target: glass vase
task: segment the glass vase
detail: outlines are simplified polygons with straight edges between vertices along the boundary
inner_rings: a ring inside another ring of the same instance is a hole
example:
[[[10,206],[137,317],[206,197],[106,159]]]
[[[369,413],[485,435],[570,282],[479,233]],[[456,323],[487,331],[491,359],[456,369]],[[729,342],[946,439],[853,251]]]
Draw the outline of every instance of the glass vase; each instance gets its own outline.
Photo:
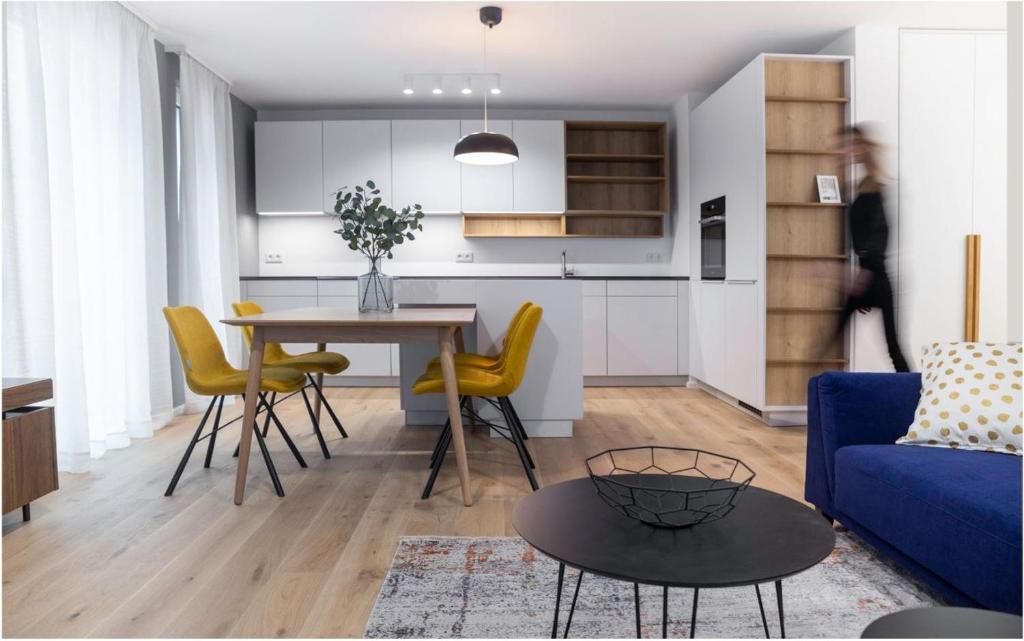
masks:
[[[394,307],[393,284],[393,278],[381,272],[380,268],[381,258],[370,260],[370,271],[365,274],[358,276],[358,298],[359,312],[392,312]]]

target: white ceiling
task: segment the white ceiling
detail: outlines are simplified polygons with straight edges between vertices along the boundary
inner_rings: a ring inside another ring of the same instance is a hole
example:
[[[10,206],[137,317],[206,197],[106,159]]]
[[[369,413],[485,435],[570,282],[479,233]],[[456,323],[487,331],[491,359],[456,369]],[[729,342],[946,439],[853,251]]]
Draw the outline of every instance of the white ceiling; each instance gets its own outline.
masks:
[[[1005,2],[503,2],[503,22],[489,34],[489,70],[503,74],[503,94],[493,104],[504,107],[668,107],[687,91],[711,91],[760,52],[813,53],[853,25],[883,24],[907,27],[1005,28]],[[129,2],[130,8],[154,24],[163,43],[184,45],[191,54],[233,83],[233,93],[258,109],[312,107],[470,106],[475,101],[452,90],[440,97],[421,90],[413,96],[401,95],[403,74],[410,72],[481,72],[484,28],[477,19],[478,2]]]

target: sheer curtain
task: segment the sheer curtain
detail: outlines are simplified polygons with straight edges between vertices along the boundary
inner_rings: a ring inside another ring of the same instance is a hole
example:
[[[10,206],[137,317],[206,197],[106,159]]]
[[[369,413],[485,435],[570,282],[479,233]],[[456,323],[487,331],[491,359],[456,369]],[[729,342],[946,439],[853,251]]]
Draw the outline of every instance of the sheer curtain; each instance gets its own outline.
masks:
[[[149,436],[172,415],[168,335],[161,311],[167,297],[160,105],[153,34],[149,27],[117,3],[5,3],[4,41],[3,248],[3,375],[54,378],[59,467],[67,471],[87,471],[90,457],[99,457],[107,450],[129,446],[131,438]]]
[[[180,304],[194,305],[202,310],[215,328],[231,362],[238,365],[241,359],[241,337],[239,331],[217,322],[223,318],[233,316],[231,304],[239,299],[239,281],[232,121],[229,85],[189,55],[181,54],[180,63],[181,142],[180,147]],[[207,405],[186,391],[186,412],[202,411]]]

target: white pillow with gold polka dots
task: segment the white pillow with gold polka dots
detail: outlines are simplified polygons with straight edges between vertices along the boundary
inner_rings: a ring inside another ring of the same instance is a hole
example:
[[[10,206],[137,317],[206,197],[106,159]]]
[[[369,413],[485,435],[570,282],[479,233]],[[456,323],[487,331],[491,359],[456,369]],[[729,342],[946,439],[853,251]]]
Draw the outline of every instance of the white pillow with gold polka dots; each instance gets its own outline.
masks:
[[[913,422],[908,429],[907,435],[897,440],[897,444],[956,448],[1022,454],[1022,350],[1020,344],[969,342],[932,343],[922,350],[922,393]]]

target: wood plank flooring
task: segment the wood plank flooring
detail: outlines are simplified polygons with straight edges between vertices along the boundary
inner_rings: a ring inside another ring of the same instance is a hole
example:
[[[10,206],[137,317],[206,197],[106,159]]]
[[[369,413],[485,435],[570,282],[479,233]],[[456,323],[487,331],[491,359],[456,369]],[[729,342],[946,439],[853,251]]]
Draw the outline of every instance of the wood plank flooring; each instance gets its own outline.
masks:
[[[205,442],[199,445],[172,499],[163,497],[164,490],[200,416],[183,416],[153,437],[94,461],[89,475],[61,475],[61,490],[32,504],[33,521],[21,525],[19,510],[3,518],[3,635],[22,637],[359,637],[402,535],[510,536],[513,504],[530,489],[510,444],[479,431],[467,438],[476,505],[463,508],[453,459],[450,455],[429,501],[419,499],[437,429],[405,427],[395,389],[333,389],[328,392],[351,437],[342,441],[332,425],[324,427],[333,459],[322,460],[300,399],[287,400],[278,411],[310,466],[301,470],[276,434],[268,439],[287,497],[276,498],[258,451],[254,450],[245,505],[232,505],[234,461],[231,456],[239,424],[221,433],[211,469],[202,469]],[[529,440],[541,485],[585,475],[584,458],[609,447],[656,444],[699,447],[740,457],[758,473],[754,484],[802,499],[805,429],[767,427],[701,391],[678,388],[588,388],[585,394],[585,418],[577,423],[574,438]],[[237,405],[225,416],[241,413]]]

